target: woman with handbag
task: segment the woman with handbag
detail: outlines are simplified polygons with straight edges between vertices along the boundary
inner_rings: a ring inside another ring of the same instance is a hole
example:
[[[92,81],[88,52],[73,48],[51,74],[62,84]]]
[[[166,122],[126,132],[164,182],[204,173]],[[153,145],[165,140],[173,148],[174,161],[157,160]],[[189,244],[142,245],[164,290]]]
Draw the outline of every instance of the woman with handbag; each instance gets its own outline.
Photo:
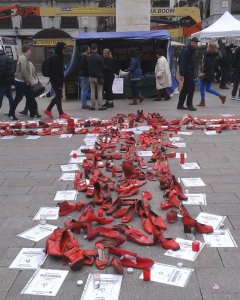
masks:
[[[214,79],[215,66],[218,55],[218,52],[217,47],[215,43],[212,42],[208,44],[206,53],[204,54],[203,67],[202,71],[199,75],[200,83],[200,89],[201,101],[197,106],[205,107],[205,91],[214,95],[218,96],[223,104],[225,103],[226,97],[227,96],[222,95],[211,87],[211,83],[215,80]]]
[[[34,85],[35,87],[38,85],[39,81],[38,77],[36,73],[35,68],[32,62],[29,62],[30,76],[30,80],[31,92],[28,96],[32,98],[30,100],[32,103],[34,113],[30,113],[30,117],[33,118],[40,118],[41,116],[38,111],[38,105],[34,95],[34,92],[38,92],[33,89]],[[23,115],[27,115],[29,110],[28,106],[26,105],[29,103],[29,99],[27,99],[26,102],[24,110],[19,112],[19,113]]]

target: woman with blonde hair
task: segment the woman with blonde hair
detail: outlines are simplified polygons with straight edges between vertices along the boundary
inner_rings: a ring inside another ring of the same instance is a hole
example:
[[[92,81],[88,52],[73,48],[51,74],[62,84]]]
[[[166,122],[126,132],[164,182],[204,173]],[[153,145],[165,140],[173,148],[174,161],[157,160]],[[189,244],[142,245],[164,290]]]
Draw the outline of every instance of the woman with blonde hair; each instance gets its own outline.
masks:
[[[226,97],[227,96],[222,95],[211,87],[211,83],[215,80],[214,79],[215,66],[218,55],[218,49],[216,44],[212,42],[208,44],[206,53],[204,54],[203,67],[202,71],[199,75],[200,83],[200,88],[201,102],[196,106],[200,106],[205,107],[205,91],[214,95],[218,96],[223,104],[225,103]]]
[[[110,50],[109,49],[105,49],[103,50],[104,66],[104,71],[103,69],[104,77],[103,92],[104,92],[106,100],[106,103],[103,105],[107,107],[105,108],[110,108],[114,107],[113,100],[113,96],[112,87],[114,79],[114,73],[113,58]]]

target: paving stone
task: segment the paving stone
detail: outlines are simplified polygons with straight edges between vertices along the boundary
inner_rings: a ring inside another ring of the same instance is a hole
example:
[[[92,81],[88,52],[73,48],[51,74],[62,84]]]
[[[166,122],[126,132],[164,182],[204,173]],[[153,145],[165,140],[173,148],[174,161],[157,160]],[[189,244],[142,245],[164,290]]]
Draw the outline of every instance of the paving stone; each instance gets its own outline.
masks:
[[[16,178],[25,178],[28,174],[30,172],[26,171],[28,172],[23,172],[19,171],[17,172],[1,171],[0,174],[0,179],[4,179],[11,178],[9,179]]]
[[[5,292],[8,291],[11,286],[15,280],[18,275],[19,271],[17,270],[12,270],[4,268],[0,268],[0,290],[1,292]]]
[[[4,186],[0,187],[0,194],[3,195],[12,195],[16,194],[14,195],[26,194],[33,188],[29,187],[7,187]]]

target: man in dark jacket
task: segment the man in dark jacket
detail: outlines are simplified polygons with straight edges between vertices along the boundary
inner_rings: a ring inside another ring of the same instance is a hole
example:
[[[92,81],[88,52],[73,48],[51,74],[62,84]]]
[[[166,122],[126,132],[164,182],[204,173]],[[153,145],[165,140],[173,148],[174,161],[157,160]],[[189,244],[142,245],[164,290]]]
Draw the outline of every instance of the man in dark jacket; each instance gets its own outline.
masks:
[[[0,109],[2,106],[2,101],[5,94],[9,101],[9,107],[13,101],[13,97],[11,89],[11,85],[14,83],[14,79],[15,65],[16,67],[15,61],[6,56],[2,46],[0,44]]]
[[[50,77],[50,82],[54,91],[55,95],[51,102],[47,108],[44,112],[49,118],[53,118],[53,116],[51,112],[51,111],[55,104],[59,113],[59,118],[69,119],[69,115],[63,112],[62,105],[62,94],[64,79],[64,51],[66,47],[66,44],[62,42],[58,42],[55,48],[55,53],[51,58],[49,67],[51,76]]]
[[[179,97],[179,101],[177,107],[177,109],[195,111],[196,109],[193,105],[193,97],[195,89],[194,79],[195,57],[195,52],[198,45],[199,40],[195,37],[190,40],[188,45],[183,48],[180,54],[179,61],[179,68],[180,80],[183,81],[183,86],[180,93]],[[187,107],[183,106],[187,97]]]
[[[240,47],[238,47],[235,51],[233,62],[233,66],[235,70],[234,79],[233,88],[231,98],[233,100],[237,100],[240,101],[240,89],[239,87],[238,98],[236,99],[236,96],[240,82]]]
[[[89,79],[91,94],[91,108],[88,109],[95,110],[105,110],[106,108],[102,103],[103,99],[103,95],[102,94],[103,90],[104,76],[104,61],[103,57],[99,54],[98,53],[97,45],[95,43],[91,45],[91,53],[87,58],[88,63]]]
[[[78,68],[79,86],[80,84],[81,93],[80,98],[81,96],[81,101],[82,109],[86,109],[90,107],[87,104],[87,96],[89,92],[89,78],[88,65],[87,58],[90,52],[90,47],[87,45],[83,45],[82,48],[82,52],[80,56]]]

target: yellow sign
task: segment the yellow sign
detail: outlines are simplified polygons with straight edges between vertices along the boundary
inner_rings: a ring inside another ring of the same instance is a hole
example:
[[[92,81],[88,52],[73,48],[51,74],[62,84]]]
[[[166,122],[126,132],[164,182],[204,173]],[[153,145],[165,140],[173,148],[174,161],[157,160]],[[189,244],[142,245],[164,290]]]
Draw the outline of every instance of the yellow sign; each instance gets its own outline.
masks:
[[[60,16],[58,17],[67,16],[87,16],[91,17],[92,16],[97,17],[95,16],[104,17],[115,16],[116,12],[115,8],[110,8],[90,7],[44,7],[40,7],[40,16],[51,17]]]
[[[54,47],[57,43],[58,42],[63,42],[68,46],[74,46],[75,41],[72,39],[33,39],[33,46],[40,47]]]

